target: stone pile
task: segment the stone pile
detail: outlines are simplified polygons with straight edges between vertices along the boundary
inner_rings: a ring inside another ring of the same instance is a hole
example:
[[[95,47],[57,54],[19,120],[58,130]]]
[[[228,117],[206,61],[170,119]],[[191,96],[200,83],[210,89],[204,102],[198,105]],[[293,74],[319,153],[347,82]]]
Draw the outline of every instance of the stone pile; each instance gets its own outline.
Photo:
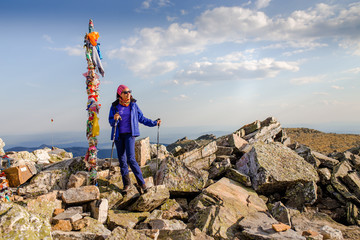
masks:
[[[138,140],[136,144],[136,158],[140,165],[149,190],[145,193],[137,186],[134,174],[130,174],[133,184],[128,192],[124,192],[118,162],[105,159],[98,159],[98,186],[90,185],[89,176],[83,158],[71,158],[43,166],[31,180],[17,189],[12,203],[0,203],[0,235],[8,239],[153,239],[157,240],[168,239],[186,240],[237,239],[360,239],[360,220],[358,208],[360,207],[360,149],[351,149],[343,153],[334,153],[327,156],[313,151],[306,146],[291,142],[277,120],[272,117],[251,123],[230,134],[217,138],[212,135],[204,135],[194,140],[183,138],[166,147],[151,145],[148,138]]]

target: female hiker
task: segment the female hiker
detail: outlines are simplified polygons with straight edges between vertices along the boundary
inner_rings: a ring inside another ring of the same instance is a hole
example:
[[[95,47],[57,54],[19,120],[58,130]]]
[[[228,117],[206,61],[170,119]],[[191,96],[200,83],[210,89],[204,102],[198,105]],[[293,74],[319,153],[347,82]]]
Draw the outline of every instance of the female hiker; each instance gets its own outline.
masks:
[[[130,188],[131,182],[129,175],[128,164],[135,176],[138,184],[145,193],[148,190],[144,180],[139,166],[135,158],[135,137],[140,136],[139,127],[139,122],[147,126],[152,127],[160,125],[161,121],[160,119],[153,121],[143,116],[143,114],[136,103],[136,100],[132,97],[131,92],[128,87],[124,85],[120,85],[117,90],[117,99],[112,104],[109,114],[109,122],[112,127],[111,140],[114,140],[112,136],[115,136],[115,143],[119,160],[124,189],[125,192]]]

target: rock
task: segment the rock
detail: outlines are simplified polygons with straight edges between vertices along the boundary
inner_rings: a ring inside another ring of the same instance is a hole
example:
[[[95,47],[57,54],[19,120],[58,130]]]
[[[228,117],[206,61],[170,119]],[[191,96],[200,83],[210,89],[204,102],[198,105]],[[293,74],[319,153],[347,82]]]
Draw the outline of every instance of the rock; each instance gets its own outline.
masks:
[[[354,202],[359,205],[360,205],[360,201],[358,197],[350,192],[347,187],[343,184],[344,179],[349,174],[347,173],[352,172],[352,168],[348,161],[343,161],[334,167],[331,178],[331,185],[346,199]]]
[[[37,158],[34,154],[27,151],[21,151],[17,152],[7,152],[6,155],[10,158],[12,158],[16,161],[14,162],[18,162],[18,164],[12,164],[12,167],[18,166],[23,164],[20,160],[28,161],[36,163],[37,162]]]
[[[58,149],[60,148],[52,147],[54,148],[50,151],[48,153],[50,157],[49,161],[52,163],[53,163],[73,158],[73,154],[69,152],[67,152],[63,149]]]
[[[170,196],[170,194],[168,188],[164,185],[158,185],[151,188],[147,191],[147,193],[141,195],[141,196],[136,200],[137,201],[127,208],[130,211],[134,211],[149,212],[156,208],[166,201]]]
[[[151,214],[147,212],[142,212],[138,213],[120,210],[109,210],[108,215],[107,224],[109,227],[109,229],[114,229],[120,226],[120,227],[127,228],[134,228],[136,224],[137,224],[141,221],[143,221]]]
[[[350,202],[347,202],[347,214],[346,219],[349,224],[354,225],[360,225],[359,222],[360,224],[359,216],[359,212],[358,207],[354,204]]]
[[[240,139],[246,142],[245,146],[247,143],[248,145],[247,141],[243,140],[240,136],[234,133],[226,135],[220,137],[216,139],[216,143],[218,147],[233,147],[231,148],[241,147],[240,145],[238,146],[236,145],[237,139]]]
[[[263,212],[255,212],[243,219],[238,223],[242,231],[241,232],[242,239],[278,239],[276,240],[294,239],[305,240],[306,238],[302,236],[298,233],[291,229],[284,232],[277,232],[272,228],[273,224],[278,224],[277,221],[272,218]]]
[[[113,205],[113,209],[125,209],[135,202],[138,198],[139,198],[140,194],[134,185],[131,185],[130,188],[119,202],[118,201],[114,207]]]
[[[49,222],[52,217],[55,210],[61,208],[62,204],[62,203],[59,199],[48,200],[42,199],[44,200],[38,199],[30,199],[28,200],[27,201],[27,209],[30,213],[37,214],[47,221]]]
[[[323,235],[324,239],[341,240],[343,240],[344,239],[341,231],[325,225],[320,229],[320,233]]]
[[[64,211],[65,212],[60,213],[53,218],[53,221],[66,220],[72,221],[71,222],[71,223],[75,222],[78,220],[82,219],[81,212],[82,214],[83,210],[82,207],[72,207],[74,208],[69,208]]]
[[[310,230],[307,230],[302,232],[302,236],[306,237],[307,240],[323,240],[323,236],[318,233],[318,232]]]
[[[218,146],[217,147],[216,155],[219,156],[223,155],[228,156],[232,154],[233,153],[233,149],[232,147]]]
[[[186,137],[179,139],[175,142],[166,146],[167,150],[175,156],[188,152],[200,146],[199,145],[195,140],[190,140]]]
[[[161,219],[150,219],[148,223],[151,229],[170,230],[177,230],[184,229],[188,226],[185,223],[179,220],[171,219],[173,220]]]
[[[252,123],[245,125],[239,129],[242,129],[244,131],[244,135],[248,135],[260,129],[261,127],[261,122],[258,120],[257,120]]]
[[[280,222],[288,225],[291,226],[291,220],[289,211],[286,207],[282,202],[278,201],[271,207],[270,212],[273,217],[278,221]]]
[[[276,231],[277,232],[283,232],[289,230],[291,227],[288,225],[281,223],[277,223],[279,224],[272,224],[272,229]]]
[[[339,163],[339,161],[335,159],[328,157],[320,153],[313,151],[311,151],[312,156],[320,161],[320,167],[326,167],[331,169]]]
[[[102,236],[104,240],[105,239],[111,234],[111,231],[107,229],[104,225],[95,219],[94,219],[90,217],[84,217],[85,221],[87,221],[87,223],[84,228],[82,228],[81,227],[80,232],[89,232],[94,233],[99,236]]]
[[[224,176],[230,179],[240,183],[245,186],[250,187],[251,187],[251,181],[250,177],[232,168],[229,168]]]
[[[72,225],[70,220],[55,220],[55,222],[53,226],[52,225],[52,230],[54,231],[58,230],[63,231],[71,231],[72,229]]]
[[[245,130],[245,136],[239,136],[246,140],[251,144],[259,141],[266,142],[273,142],[279,133],[281,134],[282,131],[280,123],[273,117],[270,117],[264,120],[265,121],[259,122],[258,120],[251,124],[246,125],[239,129],[236,133],[242,130]]]
[[[100,196],[102,198],[106,198],[108,201],[108,208],[111,209],[114,207],[116,207],[117,204],[122,202],[123,198],[122,194],[120,192],[112,190],[113,191],[101,193]]]
[[[281,192],[289,186],[297,182],[309,182],[313,181],[317,182],[319,178],[317,173],[313,166],[311,165],[293,151],[280,143],[270,143],[266,144],[262,142],[253,143],[253,148],[250,152],[245,154],[236,164],[237,170],[251,177],[252,186],[258,193],[268,193]]]
[[[349,173],[342,178],[343,181],[353,194],[359,199],[360,199],[360,178],[358,172],[352,171],[354,172],[347,172]]]
[[[0,203],[0,236],[4,239],[51,239],[51,228],[50,223],[39,216],[30,213],[23,207],[17,204],[13,203]]]
[[[62,213],[66,210],[61,208],[57,208],[55,209],[54,210],[53,215],[54,217],[60,214],[61,213]]]
[[[198,228],[209,235],[214,237],[227,239],[228,238],[232,239],[237,231],[235,223],[241,218],[246,216],[254,212],[268,210],[262,199],[260,199],[254,191],[243,186],[238,183],[226,178],[222,178],[222,179],[206,188],[200,195],[190,202],[190,206],[189,206],[193,213],[189,220],[192,228]]]
[[[169,240],[167,239],[176,240],[186,240],[193,239],[192,233],[190,229],[182,229],[178,230],[160,230],[160,233],[157,239],[158,240]]]
[[[58,169],[60,170],[44,171],[43,171],[38,174],[31,179],[29,185],[27,185],[21,188],[18,188],[18,194],[21,195],[25,195],[29,197],[45,194],[51,191],[55,190],[66,189],[66,186],[68,178],[68,172],[65,170]]]
[[[177,156],[176,158],[185,163],[186,166],[195,168],[199,169],[203,169],[202,168],[201,166],[205,166],[205,168],[210,165],[215,160],[215,156],[214,156],[217,150],[216,140],[211,142],[206,144],[195,148],[182,154]]]
[[[231,163],[229,158],[225,158],[220,162],[214,162],[209,170],[209,177],[210,179],[214,179],[222,176],[225,175],[226,171],[231,168]]]
[[[330,183],[331,179],[331,171],[327,168],[319,168],[317,171],[320,178],[320,180],[321,184],[326,185]]]
[[[60,231],[56,230],[51,232],[51,237],[52,235],[53,240],[91,240],[96,239],[97,235],[97,234],[86,232],[77,232],[73,231],[69,232]]]
[[[172,199],[168,199],[161,205],[160,210],[165,211],[183,211],[180,205],[176,200]]]
[[[150,150],[151,158],[157,158],[161,160],[167,158],[165,157],[169,156],[169,153],[166,147],[166,146],[159,144],[159,146],[156,145],[158,144],[150,144]]]
[[[342,232],[344,239],[352,240],[353,239],[359,239],[360,235],[360,228],[357,226],[345,226],[336,222],[327,215],[322,213],[314,212],[304,212],[300,213],[299,211],[290,212],[293,225],[293,228],[298,232],[302,232],[310,229],[317,232],[322,233],[320,229],[324,226],[328,226],[334,229],[338,229]]]
[[[179,195],[191,193],[197,193],[201,191],[205,185],[207,181],[208,177],[208,173],[204,171],[191,168],[187,167],[184,162],[177,158],[167,157],[162,163],[159,170],[156,175],[156,185],[166,185],[169,190],[172,194]]]
[[[35,150],[32,152],[35,156],[37,159],[37,164],[48,164],[50,163],[49,159],[50,161],[50,155],[47,153],[51,150],[47,148],[48,149],[41,149]]]
[[[72,188],[78,188],[82,186],[85,186],[90,184],[90,177],[89,172],[81,171],[74,174],[72,174],[69,178],[67,185],[67,189]]]
[[[107,239],[108,240],[127,240],[131,239],[142,240],[152,240],[152,238],[148,237],[144,234],[130,228],[126,228],[126,229],[119,227],[117,227],[117,228],[113,230],[111,234]]]
[[[108,209],[109,204],[107,199],[102,199],[100,200],[92,201],[90,204],[91,211],[91,215],[92,215],[94,219],[98,220],[99,222],[103,224],[105,223],[107,219]]]
[[[3,149],[5,147],[5,143],[0,137],[0,156],[3,155],[5,155],[5,153]]]
[[[150,152],[150,142],[149,137],[144,138],[140,139],[139,139],[135,141],[135,156],[137,163],[138,161],[139,166],[143,166],[145,165],[147,161],[151,159]]]
[[[194,237],[194,240],[214,240],[214,238],[209,236],[202,232],[197,228],[196,227],[193,231],[192,229],[192,233]]]
[[[315,182],[311,181],[312,182],[308,182],[304,183],[298,182],[288,187],[285,194],[285,198],[288,199],[287,203],[286,203],[289,207],[296,208],[301,211],[305,205],[310,205],[314,204],[317,199],[317,186]]]
[[[185,198],[175,198],[176,202],[179,203],[179,204],[184,211],[187,211],[189,207],[188,200]]]
[[[89,202],[95,200],[99,200],[100,196],[100,192],[97,186],[84,186],[83,187],[77,188],[71,188],[65,191],[62,196],[62,200],[67,204],[79,204]]]

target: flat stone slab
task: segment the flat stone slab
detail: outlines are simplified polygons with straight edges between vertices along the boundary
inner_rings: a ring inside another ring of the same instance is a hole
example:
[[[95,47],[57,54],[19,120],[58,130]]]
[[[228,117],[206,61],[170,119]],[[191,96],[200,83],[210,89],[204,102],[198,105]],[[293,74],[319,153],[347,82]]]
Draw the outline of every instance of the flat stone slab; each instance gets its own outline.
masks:
[[[65,191],[62,196],[62,200],[67,204],[79,204],[84,203],[95,200],[99,200],[100,198],[100,192],[97,186],[84,186],[83,187],[77,188],[72,188]]]

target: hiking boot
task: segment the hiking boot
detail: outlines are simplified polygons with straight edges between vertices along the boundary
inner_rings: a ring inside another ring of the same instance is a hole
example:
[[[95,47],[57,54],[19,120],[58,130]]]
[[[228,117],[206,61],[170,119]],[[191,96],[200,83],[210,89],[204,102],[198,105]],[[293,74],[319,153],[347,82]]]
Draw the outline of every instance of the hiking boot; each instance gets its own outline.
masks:
[[[131,186],[129,185],[125,185],[123,189],[124,192],[127,192],[129,190]]]
[[[146,186],[146,184],[142,184],[144,185],[141,185],[141,188],[144,193],[148,193],[147,192],[149,188],[149,187]]]
[[[123,178],[123,184],[124,186],[123,191],[125,191],[125,192],[129,190],[131,186],[131,181],[129,175],[125,175]]]

